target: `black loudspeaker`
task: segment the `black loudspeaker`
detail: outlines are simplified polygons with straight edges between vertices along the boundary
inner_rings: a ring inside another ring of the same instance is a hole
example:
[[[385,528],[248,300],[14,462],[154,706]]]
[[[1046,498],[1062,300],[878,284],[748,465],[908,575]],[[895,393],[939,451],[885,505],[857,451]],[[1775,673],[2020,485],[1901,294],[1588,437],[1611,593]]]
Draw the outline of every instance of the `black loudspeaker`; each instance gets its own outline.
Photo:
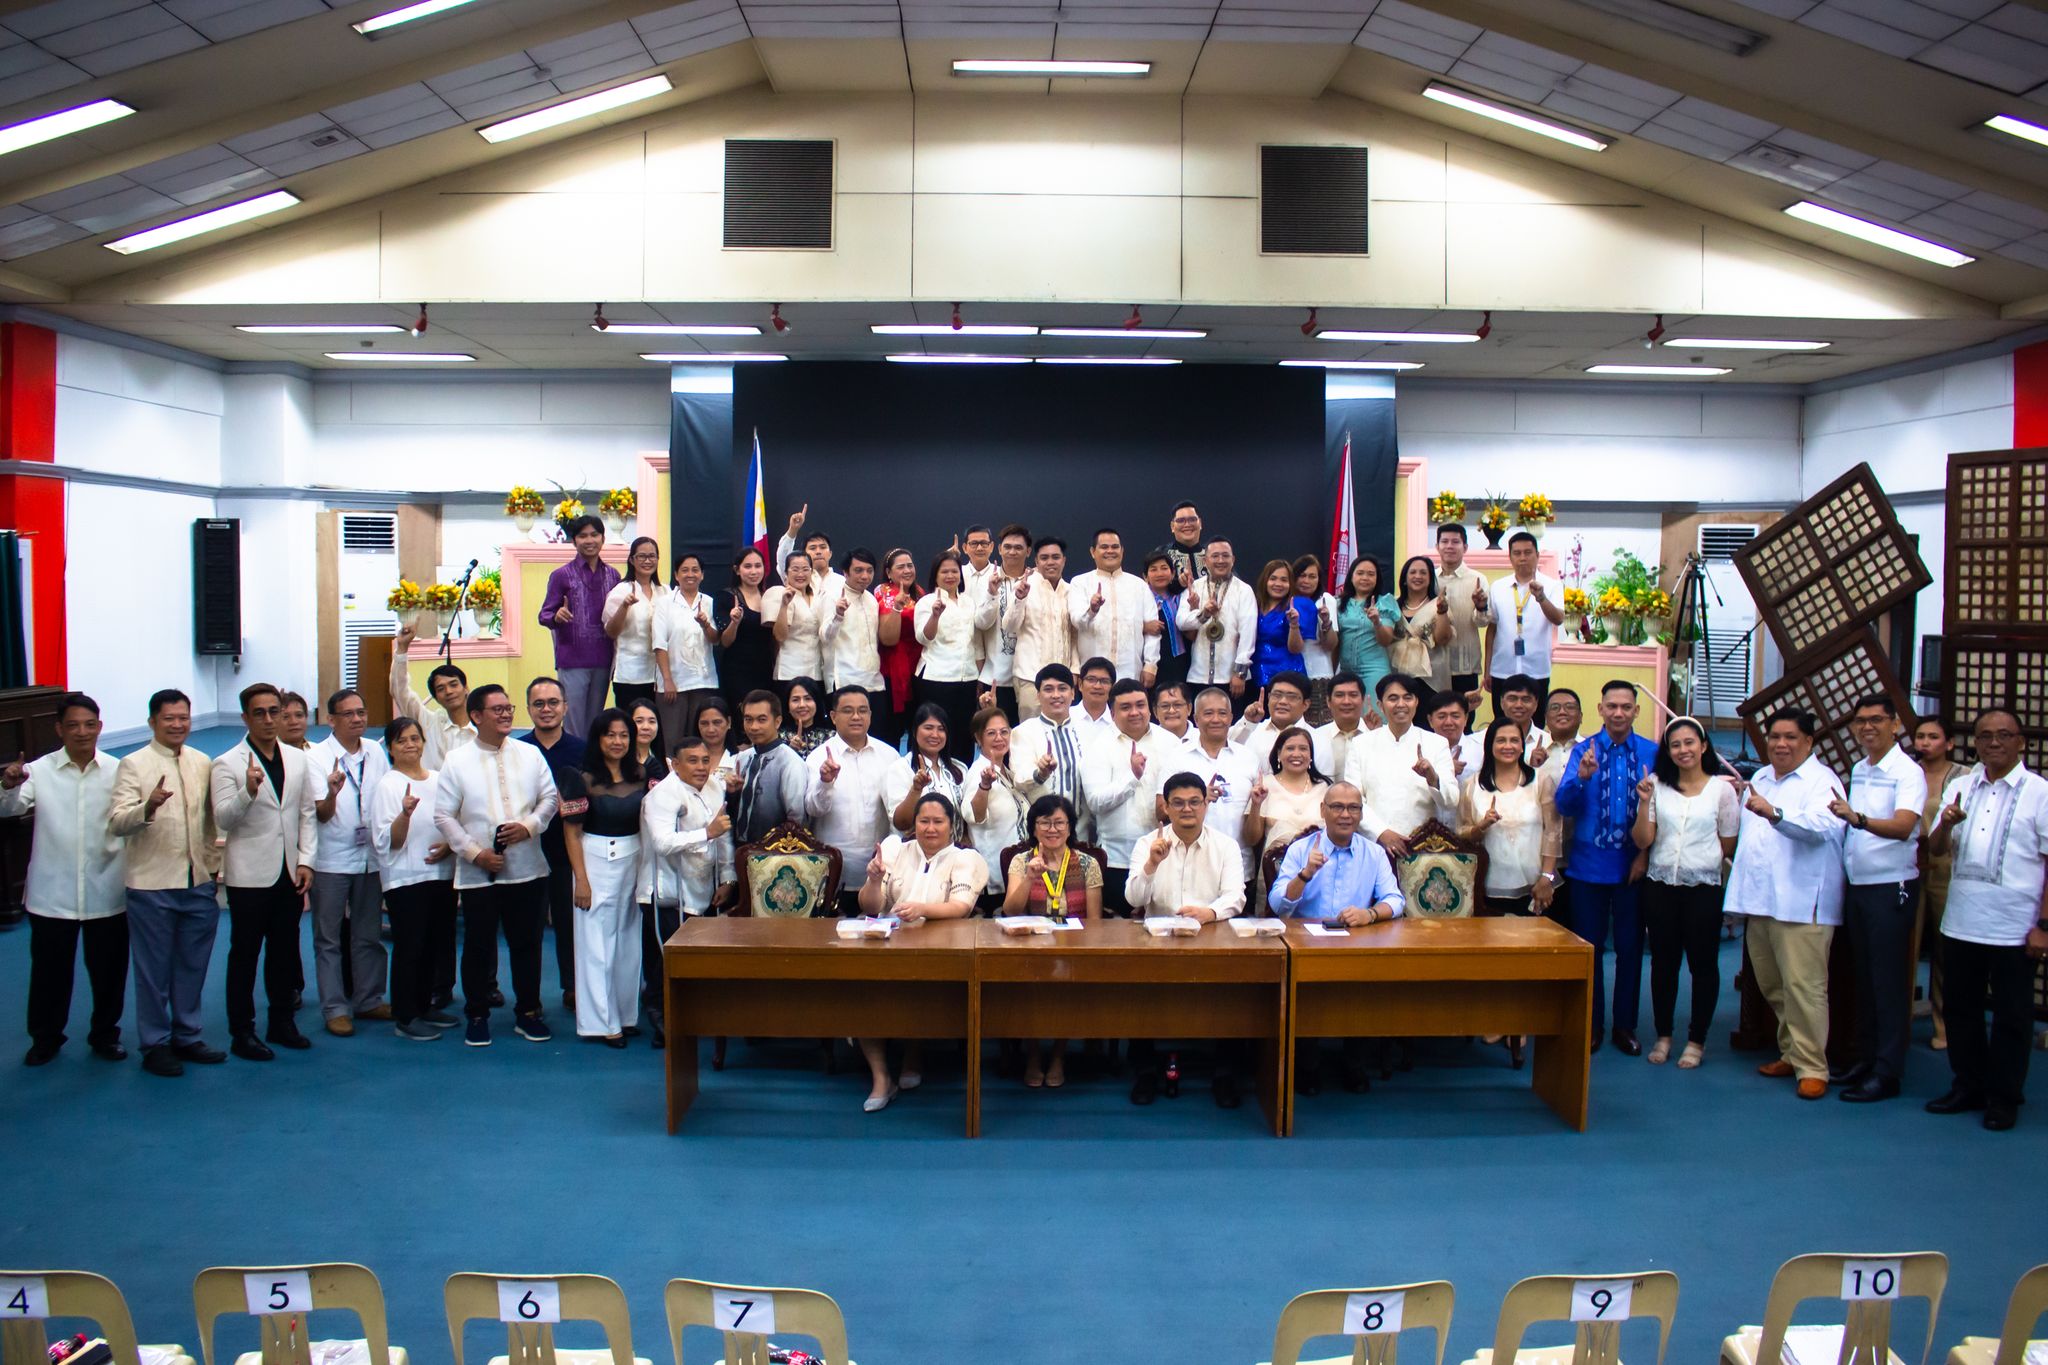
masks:
[[[239,519],[196,519],[193,524],[194,648],[199,655],[239,655],[241,648],[239,533]]]

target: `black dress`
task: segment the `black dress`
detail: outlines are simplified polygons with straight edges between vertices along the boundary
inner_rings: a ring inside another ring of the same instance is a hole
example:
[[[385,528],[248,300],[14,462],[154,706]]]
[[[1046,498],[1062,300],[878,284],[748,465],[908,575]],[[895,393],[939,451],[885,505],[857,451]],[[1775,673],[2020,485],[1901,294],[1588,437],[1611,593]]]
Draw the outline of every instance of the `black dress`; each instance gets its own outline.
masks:
[[[722,600],[722,611],[716,622],[722,632],[731,621],[734,610],[740,613],[740,624],[732,643],[719,649],[718,674],[723,693],[737,718],[744,697],[753,690],[774,690],[773,671],[778,644],[773,633],[773,627],[759,611],[745,605],[744,600],[729,592]]]

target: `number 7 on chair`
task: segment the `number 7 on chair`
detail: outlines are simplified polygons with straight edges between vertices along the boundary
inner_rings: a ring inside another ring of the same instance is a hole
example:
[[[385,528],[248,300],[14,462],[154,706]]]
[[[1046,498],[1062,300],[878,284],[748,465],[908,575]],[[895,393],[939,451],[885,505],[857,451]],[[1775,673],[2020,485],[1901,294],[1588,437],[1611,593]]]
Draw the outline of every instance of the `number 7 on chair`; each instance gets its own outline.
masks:
[[[714,1298],[714,1325],[718,1330],[741,1331],[764,1335],[776,1332],[774,1301],[772,1294],[748,1293],[745,1297],[729,1294],[720,1294]]]

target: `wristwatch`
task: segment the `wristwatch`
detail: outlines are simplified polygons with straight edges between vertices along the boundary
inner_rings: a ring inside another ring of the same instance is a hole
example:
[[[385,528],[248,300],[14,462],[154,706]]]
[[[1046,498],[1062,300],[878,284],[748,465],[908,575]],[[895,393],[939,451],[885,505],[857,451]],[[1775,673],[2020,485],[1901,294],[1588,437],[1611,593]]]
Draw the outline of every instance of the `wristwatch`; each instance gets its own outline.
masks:
[[[1860,830],[1868,830],[1867,814],[1861,812],[1854,812],[1856,828]]]
[[[2048,917],[2041,917],[2036,919],[2035,924],[2036,930],[2044,933],[2048,933]]]

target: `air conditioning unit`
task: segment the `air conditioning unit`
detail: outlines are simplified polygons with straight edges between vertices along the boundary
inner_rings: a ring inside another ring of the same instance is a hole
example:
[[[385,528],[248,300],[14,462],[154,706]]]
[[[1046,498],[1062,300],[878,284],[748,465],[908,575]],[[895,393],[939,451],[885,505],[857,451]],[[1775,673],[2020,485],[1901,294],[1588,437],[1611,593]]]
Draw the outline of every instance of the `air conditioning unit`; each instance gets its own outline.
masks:
[[[396,615],[385,606],[389,590],[400,579],[395,513],[344,512],[339,515],[339,555],[338,559],[340,680],[343,687],[357,686],[360,640],[367,636],[388,636],[396,634]]]
[[[1736,707],[1750,695],[1755,685],[1755,633],[1759,618],[1755,604],[1733,563],[1734,556],[1756,538],[1761,528],[1756,524],[1701,524],[1697,546],[1704,581],[1697,609],[1704,625],[1702,637],[1694,642],[1692,657],[1693,714],[1731,722],[1738,719]]]

